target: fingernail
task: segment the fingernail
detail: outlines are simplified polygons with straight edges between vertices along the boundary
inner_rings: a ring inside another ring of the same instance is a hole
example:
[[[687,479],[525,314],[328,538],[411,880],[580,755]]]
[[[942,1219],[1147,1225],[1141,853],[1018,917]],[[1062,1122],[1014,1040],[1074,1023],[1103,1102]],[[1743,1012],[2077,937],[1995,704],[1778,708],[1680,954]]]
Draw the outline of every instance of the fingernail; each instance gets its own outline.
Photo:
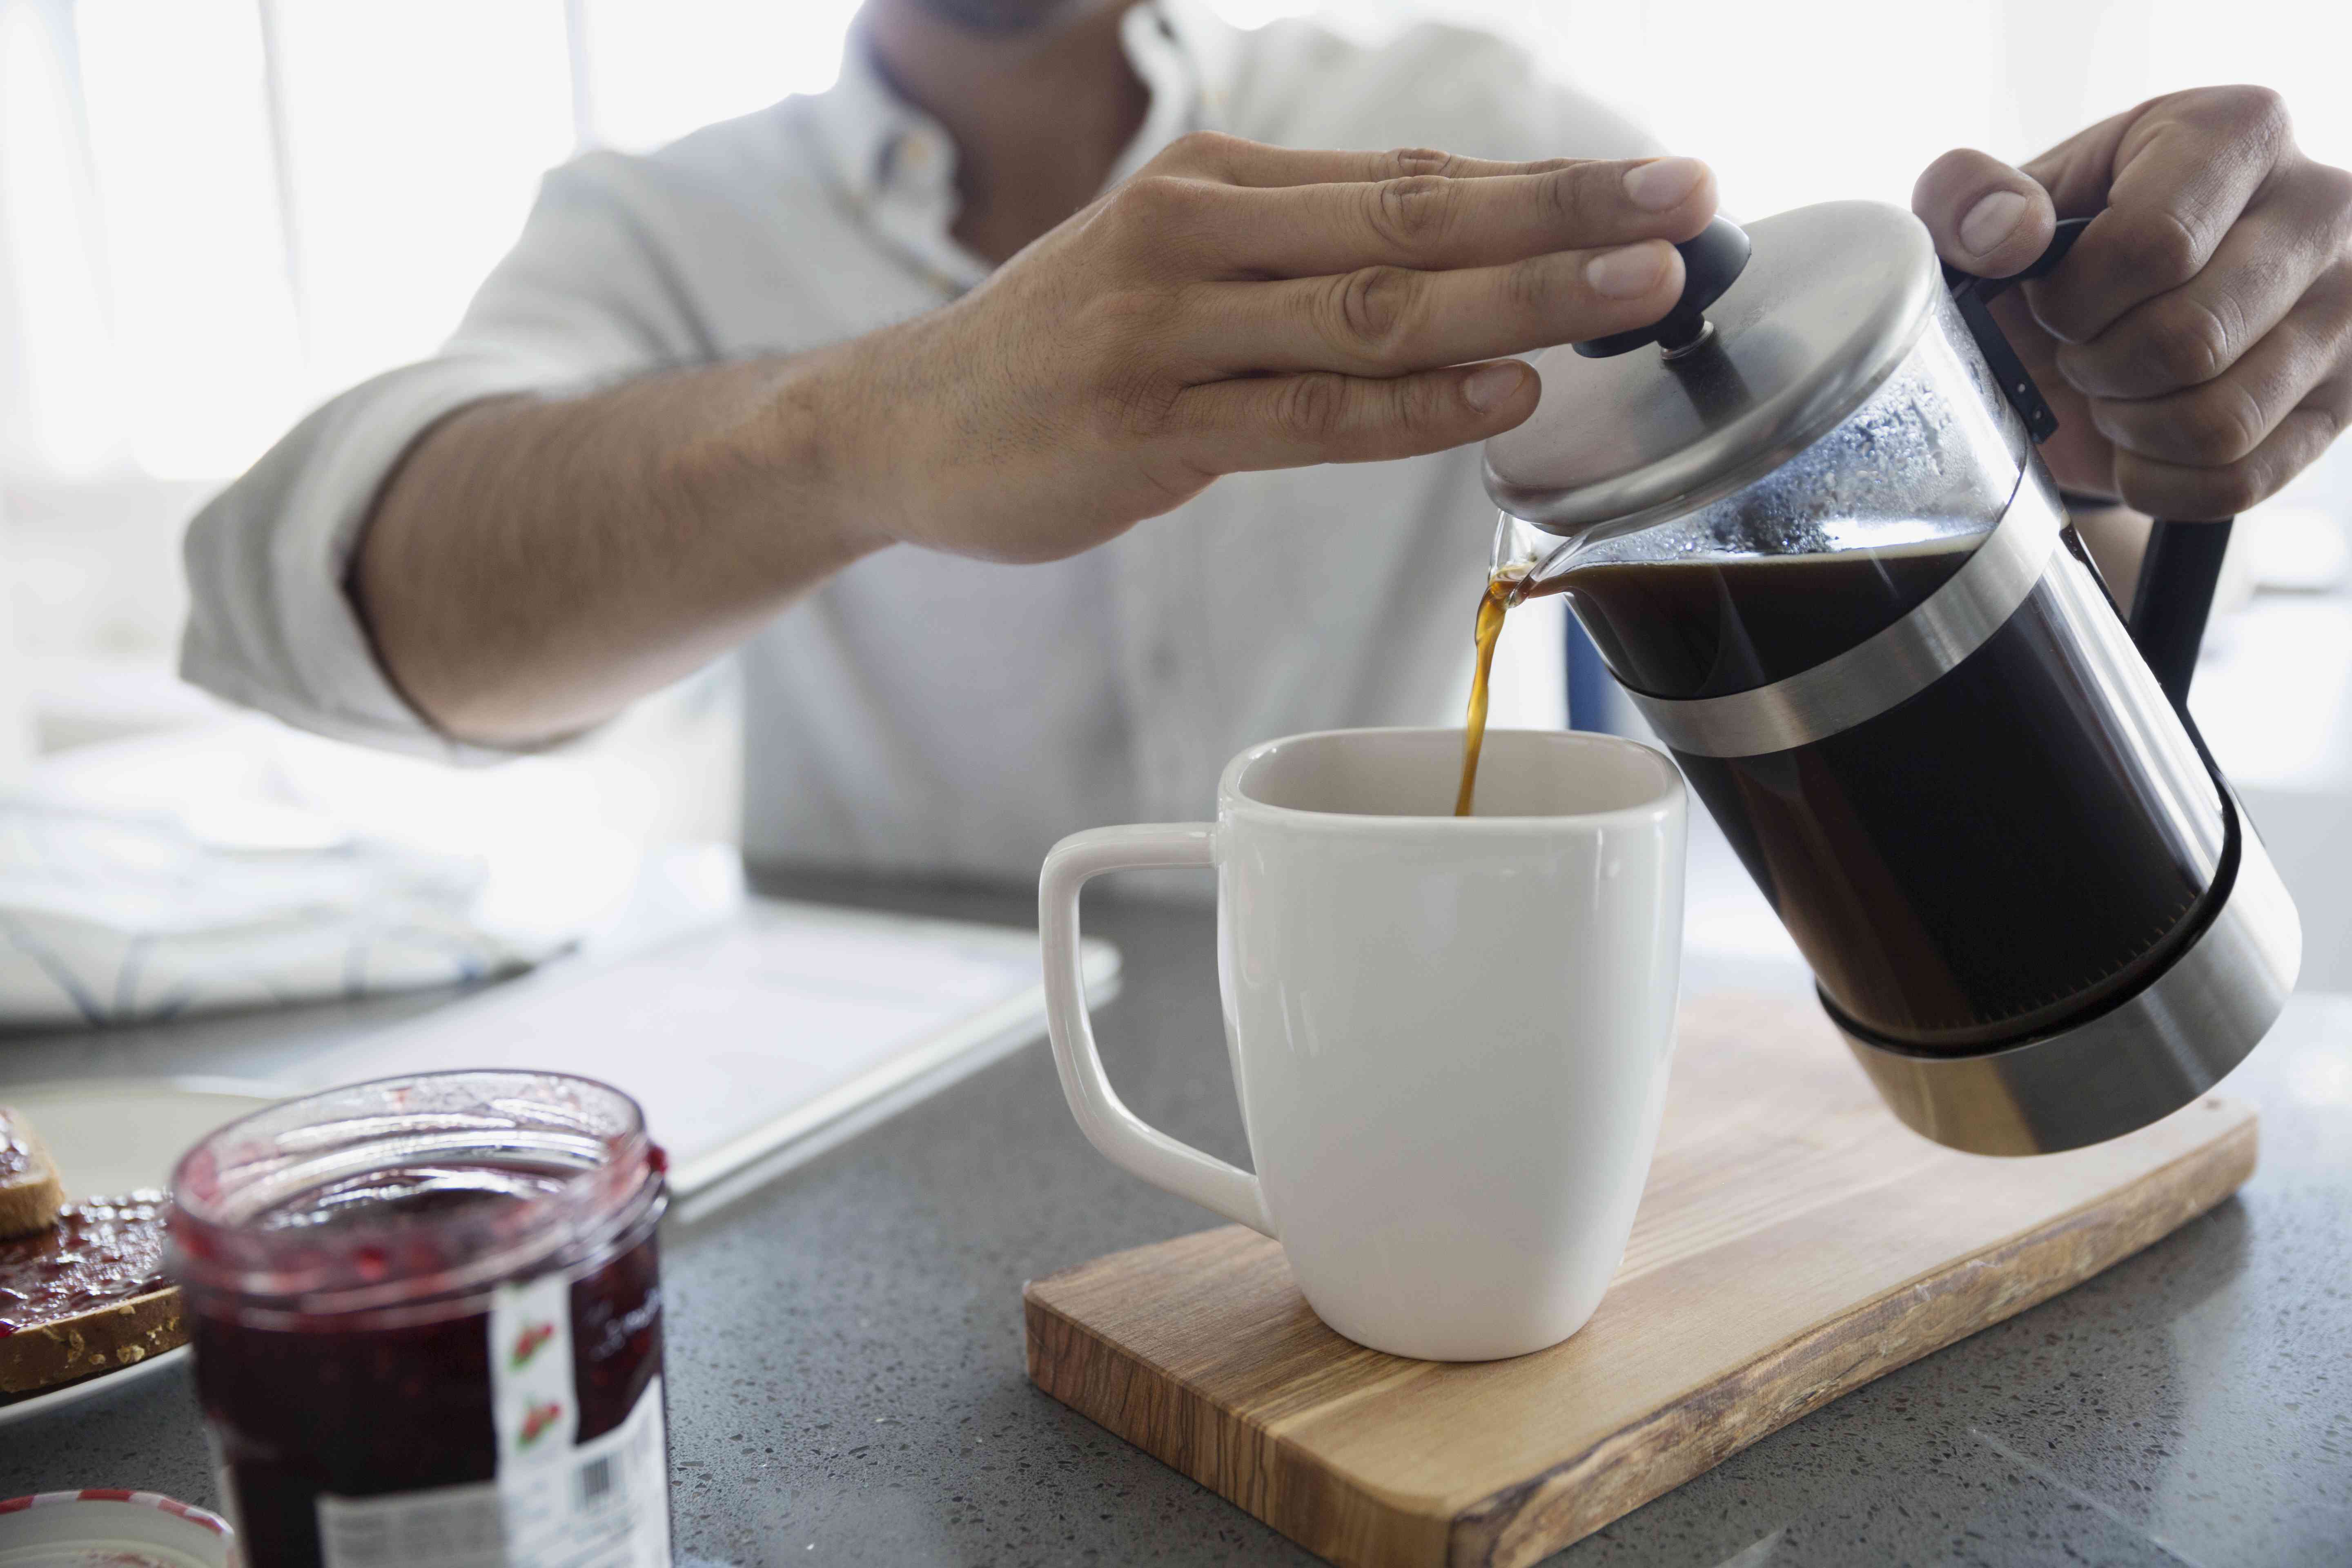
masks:
[[[2013,233],[2028,205],[2026,195],[2013,191],[1997,191],[1983,197],[1970,208],[1960,223],[1958,236],[1961,243],[1972,255],[1984,256],[1994,249]]]
[[[1685,156],[1655,160],[1632,168],[1622,177],[1628,196],[1637,207],[1654,212],[1664,211],[1681,203],[1694,192],[1708,172],[1706,163]]]
[[[1587,263],[1586,275],[1589,285],[1602,296],[1614,299],[1634,299],[1648,293],[1658,282],[1664,271],[1669,249],[1661,240],[1620,247],[1596,255]]]
[[[1507,401],[1517,393],[1528,373],[1526,367],[1515,361],[1505,361],[1483,367],[1467,377],[1463,384],[1463,395],[1472,407],[1480,412],[1488,411]]]

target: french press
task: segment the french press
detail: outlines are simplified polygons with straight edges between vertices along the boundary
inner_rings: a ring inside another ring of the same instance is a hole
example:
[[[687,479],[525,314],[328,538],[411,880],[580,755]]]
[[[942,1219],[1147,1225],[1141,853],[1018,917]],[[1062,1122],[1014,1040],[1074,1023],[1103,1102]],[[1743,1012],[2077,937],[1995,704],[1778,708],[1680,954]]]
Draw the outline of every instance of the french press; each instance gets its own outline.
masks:
[[[1613,673],[1706,802],[1813,970],[1821,1002],[1891,1109],[1919,1133],[1963,1151],[2011,1154],[2064,1150],[2120,1135],[2182,1107],[2238,1063],[2275,1021],[2300,966],[2299,919],[2259,838],[2187,717],[2184,701],[2227,525],[2158,523],[2128,625],[2074,534],[2035,447],[2056,423],[1984,305],[2005,283],[1944,274],[1923,225],[1893,205],[1843,201],[1802,208],[1739,229],[1720,220],[1685,247],[1685,294],[1655,327],[1545,353],[1538,410],[1486,447],[1486,488],[1504,510],[1496,559],[1528,595],[1562,594]],[[2067,224],[2033,274],[2057,267],[2081,223]]]

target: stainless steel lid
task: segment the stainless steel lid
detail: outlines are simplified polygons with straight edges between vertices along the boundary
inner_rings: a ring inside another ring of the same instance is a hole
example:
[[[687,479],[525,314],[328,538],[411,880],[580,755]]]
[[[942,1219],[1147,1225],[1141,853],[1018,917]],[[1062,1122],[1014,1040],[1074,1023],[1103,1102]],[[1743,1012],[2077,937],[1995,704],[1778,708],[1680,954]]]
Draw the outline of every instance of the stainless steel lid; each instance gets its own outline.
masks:
[[[1503,510],[1554,534],[1577,535],[1606,522],[1612,532],[1702,507],[1765,475],[1837,426],[1880,385],[1918,341],[1942,283],[1932,241],[1916,217],[1889,204],[1844,200],[1797,209],[1749,226],[1752,257],[1734,282],[1705,312],[1714,330],[1702,343],[1671,356],[1652,344],[1604,358],[1585,357],[1566,345],[1547,351],[1534,361],[1545,384],[1538,408],[1524,424],[1486,444],[1486,489]]]

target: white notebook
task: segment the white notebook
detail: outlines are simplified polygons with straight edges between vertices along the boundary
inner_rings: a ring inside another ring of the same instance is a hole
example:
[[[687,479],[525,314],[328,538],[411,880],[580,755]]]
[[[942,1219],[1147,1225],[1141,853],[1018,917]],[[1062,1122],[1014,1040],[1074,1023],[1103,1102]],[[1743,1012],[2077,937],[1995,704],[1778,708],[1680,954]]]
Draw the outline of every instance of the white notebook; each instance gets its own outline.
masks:
[[[1029,931],[755,899],[726,923],[611,960],[572,958],[302,1064],[295,1076],[304,1089],[421,1071],[487,1067],[552,1068],[604,1079],[635,1096],[668,1158],[679,1214],[689,1220],[1044,1032],[1044,1006],[1037,937]],[[1084,963],[1091,1002],[1114,994],[1119,956],[1107,942],[1088,942]]]

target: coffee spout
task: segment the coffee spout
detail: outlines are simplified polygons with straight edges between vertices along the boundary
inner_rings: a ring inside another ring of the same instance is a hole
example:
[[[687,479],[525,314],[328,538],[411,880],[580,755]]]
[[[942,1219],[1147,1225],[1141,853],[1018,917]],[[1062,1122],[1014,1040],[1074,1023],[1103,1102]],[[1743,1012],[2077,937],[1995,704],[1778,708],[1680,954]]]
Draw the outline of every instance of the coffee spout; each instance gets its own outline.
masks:
[[[1572,552],[1575,542],[1559,539],[1506,511],[1500,513],[1490,555],[1490,579],[1514,580],[1517,584],[1510,597],[1514,604],[1525,598],[1540,584],[1549,581]]]
[[[1556,542],[1528,523],[1506,511],[1499,513],[1489,561],[1490,579],[1522,576],[1535,566],[1546,544]]]

